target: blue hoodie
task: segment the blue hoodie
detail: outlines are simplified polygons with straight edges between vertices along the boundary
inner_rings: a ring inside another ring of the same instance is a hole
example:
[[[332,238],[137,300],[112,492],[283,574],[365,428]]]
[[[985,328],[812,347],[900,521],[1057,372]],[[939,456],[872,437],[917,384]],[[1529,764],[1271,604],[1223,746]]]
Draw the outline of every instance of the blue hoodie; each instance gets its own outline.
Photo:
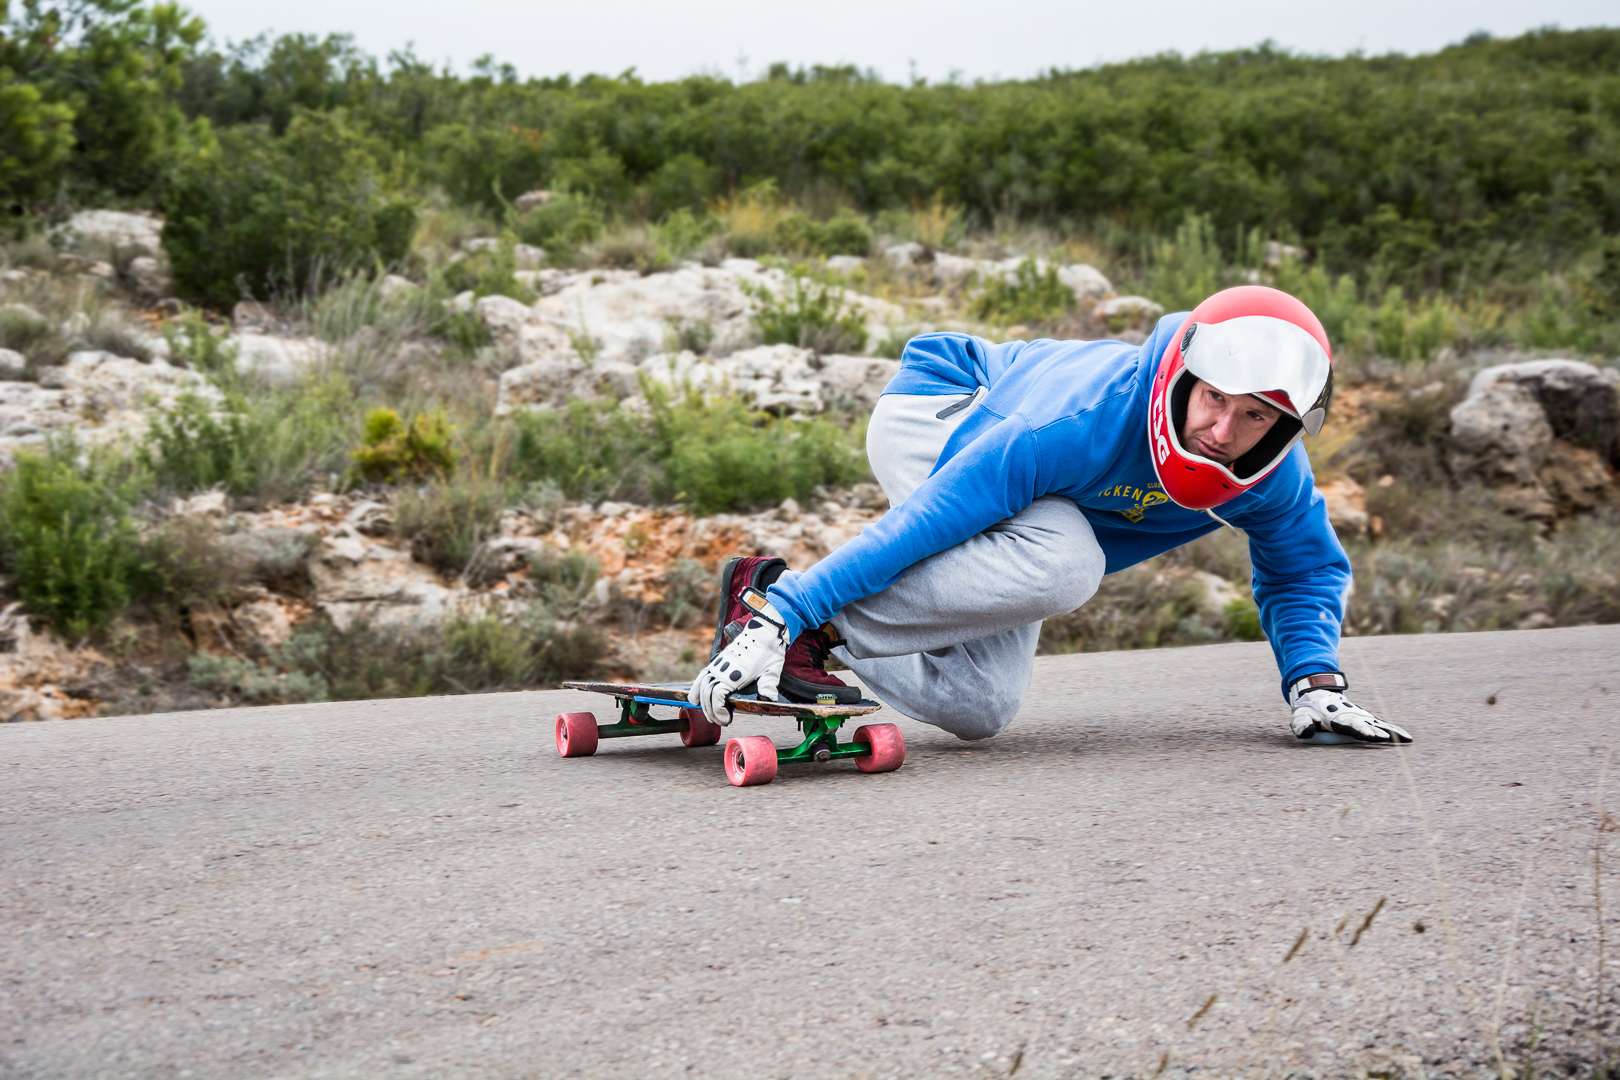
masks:
[[[912,339],[885,393],[963,396],[985,386],[989,392],[950,436],[929,478],[902,503],[810,569],[770,588],[770,596],[794,636],[831,618],[847,604],[881,591],[914,563],[960,543],[1047,495],[1061,495],[1074,501],[1088,520],[1106,557],[1106,573],[1116,572],[1220,528],[1220,520],[1169,501],[1150,461],[1146,419],[1150,381],[1164,352],[1187,316],[1183,313],[1164,316],[1144,344],[1044,340],[995,344],[963,334],[935,333]],[[1332,529],[1303,447],[1298,444],[1262,482],[1216,509],[1221,519],[1247,532],[1253,569],[1253,592],[1285,686],[1303,674],[1338,670],[1337,647],[1352,568]]]

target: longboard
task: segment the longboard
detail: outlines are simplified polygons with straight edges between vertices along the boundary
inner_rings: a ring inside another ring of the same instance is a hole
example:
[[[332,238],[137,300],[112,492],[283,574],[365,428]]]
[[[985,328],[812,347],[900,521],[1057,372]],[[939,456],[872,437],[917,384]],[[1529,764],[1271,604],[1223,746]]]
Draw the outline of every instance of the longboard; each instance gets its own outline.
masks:
[[[886,772],[898,769],[904,761],[904,739],[898,727],[887,723],[861,725],[848,743],[838,743],[837,731],[847,720],[879,711],[881,703],[867,699],[851,704],[838,704],[829,700],[807,703],[761,699],[755,695],[733,695],[727,699],[733,713],[794,718],[804,738],[792,750],[779,750],[767,736],[748,736],[730,739],[725,751],[726,777],[734,786],[753,786],[771,782],[781,761],[823,761],[851,757],[862,772]],[[600,739],[677,734],[688,748],[717,744],[723,729],[687,702],[690,683],[626,683],[570,681],[561,684],[567,689],[613,696],[621,714],[618,722],[600,726],[592,712],[571,712],[558,715],[555,732],[558,753],[565,758],[594,755]],[[662,720],[652,715],[653,706],[678,709],[677,717]]]

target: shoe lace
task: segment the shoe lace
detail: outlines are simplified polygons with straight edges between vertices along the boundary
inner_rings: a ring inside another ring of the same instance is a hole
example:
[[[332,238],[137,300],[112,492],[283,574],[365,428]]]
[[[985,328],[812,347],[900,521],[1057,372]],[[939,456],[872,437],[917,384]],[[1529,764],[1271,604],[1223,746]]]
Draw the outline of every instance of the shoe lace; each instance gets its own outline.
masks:
[[[805,633],[805,648],[808,658],[814,666],[824,670],[826,661],[830,654],[831,646],[826,636],[820,630],[812,630]]]

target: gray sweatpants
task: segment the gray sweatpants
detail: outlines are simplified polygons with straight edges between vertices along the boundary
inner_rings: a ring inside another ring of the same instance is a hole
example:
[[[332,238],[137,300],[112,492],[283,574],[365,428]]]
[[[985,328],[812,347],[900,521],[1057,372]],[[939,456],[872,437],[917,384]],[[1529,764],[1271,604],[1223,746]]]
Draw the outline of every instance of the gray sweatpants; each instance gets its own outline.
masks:
[[[1041,620],[1073,611],[1094,596],[1106,561],[1089,524],[1072,500],[1050,495],[956,546],[914,564],[885,591],[849,604],[831,620],[846,644],[835,652],[884,702],[905,714],[972,741],[1000,733],[1016,715],[1030,684]],[[966,399],[921,395],[883,395],[876,406],[868,428],[867,449],[870,464],[891,505],[900,505],[929,475],[949,436],[977,403],[942,418],[937,414]]]

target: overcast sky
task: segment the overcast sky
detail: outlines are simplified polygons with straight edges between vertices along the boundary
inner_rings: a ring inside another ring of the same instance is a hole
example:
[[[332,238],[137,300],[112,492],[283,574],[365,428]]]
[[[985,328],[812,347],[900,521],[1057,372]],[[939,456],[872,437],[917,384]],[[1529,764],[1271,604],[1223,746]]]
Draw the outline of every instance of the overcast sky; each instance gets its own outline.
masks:
[[[1294,50],[1315,54],[1425,52],[1456,42],[1478,29],[1508,37],[1545,24],[1570,28],[1620,24],[1620,0],[1366,0],[1323,3],[1306,0],[1134,0],[998,0],[971,4],[965,0],[828,0],[790,5],[759,0],[530,0],[278,0],[192,0],[186,4],[206,19],[217,42],[238,41],[263,32],[352,33],[362,49],[380,57],[411,44],[422,59],[452,64],[459,72],[484,53],[516,67],[523,76],[621,72],[632,66],[645,79],[662,80],[699,72],[754,77],[778,59],[795,65],[852,63],[896,82],[915,74],[928,79],[1023,77],[1055,67],[1081,67],[1171,50],[1187,53],[1247,46],[1269,39]]]

